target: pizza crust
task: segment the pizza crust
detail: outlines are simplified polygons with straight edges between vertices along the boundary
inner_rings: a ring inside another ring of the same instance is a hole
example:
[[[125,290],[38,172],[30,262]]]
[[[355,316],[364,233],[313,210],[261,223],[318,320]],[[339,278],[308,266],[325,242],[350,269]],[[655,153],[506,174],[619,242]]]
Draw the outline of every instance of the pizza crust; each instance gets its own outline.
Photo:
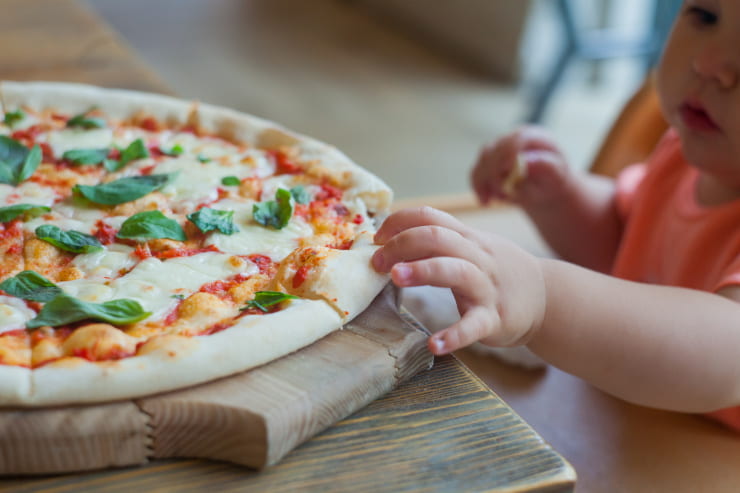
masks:
[[[136,356],[113,361],[91,362],[81,358],[68,358],[33,369],[0,365],[0,406],[39,406],[99,402],[137,397],[197,384],[243,371],[268,362],[306,346],[335,330],[365,309],[388,281],[388,277],[376,273],[370,265],[370,258],[376,247],[372,243],[371,233],[364,233],[349,250],[333,250],[327,261],[306,283],[308,299],[293,301],[280,311],[264,315],[250,315],[240,318],[236,325],[215,334],[190,338],[179,336],[164,336],[145,344]],[[286,145],[297,146],[301,160],[320,159],[323,167],[349,180],[348,197],[361,199],[378,220],[388,211],[392,198],[391,190],[380,179],[358,166],[334,147],[289,131],[272,122],[212,105],[188,102],[167,96],[75,84],[44,82],[19,83],[6,81],[1,84],[3,101],[10,108],[24,105],[40,110],[47,108],[70,114],[85,112],[95,106],[113,119],[127,119],[138,113],[146,113],[168,124],[196,123],[205,131],[227,139],[267,148],[278,148]]]
[[[17,367],[0,367],[0,405],[26,407],[110,401],[138,397],[210,381],[258,366],[305,347],[340,327],[341,320],[333,308],[321,301],[302,300],[293,303],[286,309],[267,315],[246,316],[235,326],[213,335],[190,338],[175,336],[152,341],[153,346],[150,351],[138,356],[119,360],[95,363],[79,358],[67,359],[33,370]]]

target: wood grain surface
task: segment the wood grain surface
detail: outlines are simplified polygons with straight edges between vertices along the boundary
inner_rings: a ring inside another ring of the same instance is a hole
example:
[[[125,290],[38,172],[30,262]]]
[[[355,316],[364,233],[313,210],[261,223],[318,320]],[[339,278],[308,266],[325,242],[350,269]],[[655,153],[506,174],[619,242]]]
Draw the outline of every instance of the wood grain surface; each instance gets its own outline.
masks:
[[[200,491],[216,488],[220,491],[437,491],[441,492],[486,491],[549,492],[572,491],[574,472],[531,428],[452,356],[436,359],[433,371],[424,372],[404,383],[384,397],[301,445],[276,465],[260,472],[249,471],[229,464],[196,460],[179,461],[165,460],[137,468],[36,479],[0,481],[0,487],[19,492],[43,491],[54,492],[76,491],[80,488],[104,492],[131,491]]]
[[[439,358],[432,369],[411,378],[351,416],[336,423],[293,450],[276,465],[259,472],[224,462],[189,459],[156,459],[141,466],[43,477],[0,479],[0,491],[202,491],[208,489],[222,491],[514,491],[519,492],[572,491],[576,475],[568,463],[454,357]],[[73,0],[2,0],[3,14],[0,18],[0,39],[5,47],[0,53],[0,78],[19,80],[61,80],[166,93],[170,90],[149,68],[143,65],[115,33],[81,4]],[[141,451],[142,438],[135,433],[122,436],[113,434],[109,446],[127,450],[131,460],[150,454],[154,443],[149,441]],[[104,414],[139,430],[141,417],[129,403],[115,403],[104,406]],[[48,443],[48,454],[65,466],[81,459],[63,445]],[[23,432],[21,425],[10,423],[0,434],[0,443]],[[83,411],[71,419],[72,428],[93,422]],[[404,351],[393,355],[397,362],[420,357],[418,352]],[[23,460],[23,454],[16,448],[0,462]],[[404,378],[403,365],[396,372],[396,379]],[[402,348],[411,343],[402,339],[394,346]],[[97,467],[94,462],[84,462],[81,467]],[[104,456],[106,452],[92,451],[89,455]],[[355,327],[344,333],[359,332]]]

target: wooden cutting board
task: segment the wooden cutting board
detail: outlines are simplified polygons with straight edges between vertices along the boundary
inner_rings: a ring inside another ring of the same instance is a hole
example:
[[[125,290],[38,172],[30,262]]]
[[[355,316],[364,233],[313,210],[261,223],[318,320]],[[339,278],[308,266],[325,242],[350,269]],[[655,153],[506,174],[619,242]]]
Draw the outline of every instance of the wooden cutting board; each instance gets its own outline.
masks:
[[[259,469],[274,464],[300,443],[391,390],[401,381],[432,365],[433,357],[426,349],[426,336],[408,312],[396,310],[395,291],[388,286],[367,310],[344,328],[297,352],[258,368],[199,386],[140,399],[97,405],[34,409],[7,409],[0,411],[0,474],[46,474],[143,464],[155,459],[175,457],[204,458],[226,461]]]

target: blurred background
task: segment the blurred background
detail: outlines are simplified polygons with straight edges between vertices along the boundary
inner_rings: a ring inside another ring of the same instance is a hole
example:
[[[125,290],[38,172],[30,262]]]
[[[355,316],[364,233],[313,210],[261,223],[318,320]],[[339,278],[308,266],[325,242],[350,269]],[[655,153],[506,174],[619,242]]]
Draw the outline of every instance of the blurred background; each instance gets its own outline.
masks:
[[[86,0],[85,4],[107,21],[179,96],[237,108],[333,144],[386,181],[400,199],[455,197],[469,195],[468,173],[481,146],[525,121],[538,121],[557,136],[575,168],[586,169],[606,130],[656,58],[677,1],[657,0],[254,0]]]

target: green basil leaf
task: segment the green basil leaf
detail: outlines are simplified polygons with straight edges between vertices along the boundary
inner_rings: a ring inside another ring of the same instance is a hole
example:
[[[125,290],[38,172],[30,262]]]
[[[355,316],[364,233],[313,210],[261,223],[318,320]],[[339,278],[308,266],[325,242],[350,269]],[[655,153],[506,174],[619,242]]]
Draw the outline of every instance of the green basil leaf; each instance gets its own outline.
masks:
[[[150,155],[148,150],[143,140],[139,138],[130,143],[121,153],[121,166],[124,166],[130,162],[134,160],[146,158]]]
[[[135,200],[163,187],[173,179],[177,174],[158,174],[142,176],[126,177],[110,182],[94,186],[81,185],[77,185],[72,189],[92,202],[107,205],[116,205]]]
[[[4,207],[0,207],[0,223],[6,223],[11,221],[22,215],[24,215],[24,221],[51,211],[51,208],[46,206],[31,204],[15,204],[13,205]]]
[[[240,309],[243,311],[250,308],[255,308],[267,313],[269,307],[289,299],[298,299],[298,297],[296,296],[281,292],[271,291],[256,291],[254,300],[247,301],[246,306]]]
[[[227,186],[238,186],[241,184],[241,180],[238,177],[234,176],[227,176],[223,178],[222,177],[221,184]]]
[[[140,137],[128,145],[125,149],[121,150],[120,159],[117,160],[113,159],[107,159],[103,161],[105,169],[110,172],[114,172],[119,170],[125,166],[131,161],[145,158],[150,156],[149,152],[143,140]]]
[[[13,171],[10,166],[5,161],[0,161],[0,183],[9,184],[14,184],[15,179]]]
[[[137,301],[129,299],[120,299],[108,301],[101,304],[86,302],[65,294],[60,294],[50,301],[46,303],[37,316],[26,324],[26,328],[32,329],[44,326],[50,326],[54,327],[89,319],[120,325],[134,323],[144,319],[151,315],[151,312],[146,312]]]
[[[113,172],[117,171],[124,166],[121,165],[121,164],[120,160],[118,160],[110,158],[107,158],[103,160],[103,165],[106,170],[112,173]]]
[[[109,149],[75,149],[64,152],[62,158],[74,164],[81,165],[96,165],[106,160],[109,153]]]
[[[15,124],[25,118],[25,113],[21,110],[18,110],[10,112],[6,112],[4,116],[4,122],[7,126],[12,128]]]
[[[201,232],[206,233],[213,230],[217,230],[226,235],[232,235],[240,230],[233,224],[233,217],[234,211],[230,210],[218,210],[205,207],[185,217],[198,227]]]
[[[37,143],[31,149],[28,154],[16,176],[16,185],[26,180],[35,172],[42,160],[42,152],[40,147]]]
[[[19,273],[15,276],[7,279],[0,284],[0,289],[10,295],[26,300],[41,302],[48,302],[63,292],[61,289],[49,280],[34,271],[27,270]]]
[[[36,228],[35,233],[38,238],[51,244],[63,250],[75,253],[89,253],[102,250],[103,248],[97,238],[91,235],[72,230],[65,231],[54,225],[46,224]]]
[[[166,217],[163,213],[157,210],[146,211],[135,214],[127,219],[122,225],[116,236],[123,239],[152,239],[165,238],[180,241],[184,241],[187,239],[184,231],[177,221]]]
[[[174,157],[181,155],[184,151],[183,147],[179,144],[174,144],[168,151],[167,149],[160,147],[159,149],[163,154]]]
[[[19,142],[6,136],[0,136],[0,183],[13,185],[17,185],[32,175],[40,163],[42,155],[40,147],[36,145],[30,150]]]
[[[77,127],[86,129],[101,128],[105,128],[106,124],[104,120],[100,118],[92,117],[88,117],[86,113],[82,113],[72,117],[67,121],[66,126],[71,128],[72,127]]]
[[[304,187],[299,185],[290,189],[290,192],[295,201],[300,204],[306,204],[310,203],[311,199],[309,194]]]
[[[253,205],[253,218],[260,224],[278,229],[281,229],[287,225],[292,215],[293,210],[292,197],[290,191],[281,188],[276,191],[275,200],[271,201],[257,203]]]

